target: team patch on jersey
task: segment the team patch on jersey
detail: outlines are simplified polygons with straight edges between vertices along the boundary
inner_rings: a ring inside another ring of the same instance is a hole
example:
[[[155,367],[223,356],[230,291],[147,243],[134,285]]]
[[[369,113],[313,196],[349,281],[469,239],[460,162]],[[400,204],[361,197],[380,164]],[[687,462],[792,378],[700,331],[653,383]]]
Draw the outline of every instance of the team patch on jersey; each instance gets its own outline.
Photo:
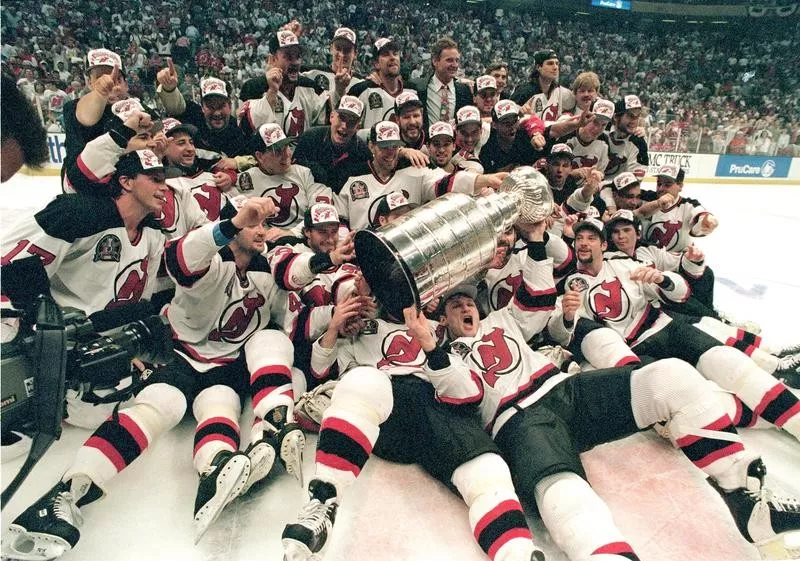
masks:
[[[584,291],[588,288],[588,284],[585,279],[581,278],[574,278],[569,281],[568,286],[569,290],[580,292]]]
[[[276,100],[275,105],[273,108],[274,113],[283,113],[284,111],[284,106],[282,98],[279,95]]]
[[[470,352],[471,348],[464,343],[458,341],[450,344],[450,350],[458,355],[463,358],[467,356]]]
[[[534,113],[539,114],[543,111],[544,108],[542,99],[537,97],[535,103]]]
[[[354,181],[350,186],[350,192],[352,201],[369,198],[369,191],[367,186],[365,182],[359,181]]]
[[[103,261],[110,262],[115,262],[119,263],[121,258],[121,242],[118,236],[109,233],[101,238],[96,247],[93,262]]]
[[[239,175],[238,182],[238,188],[242,191],[253,191],[253,184],[252,177],[247,173],[243,173]]]
[[[378,324],[376,320],[366,319],[362,328],[359,333],[363,335],[370,335],[378,333]]]
[[[319,89],[326,90],[330,89],[330,82],[327,76],[323,74],[318,74],[314,80],[315,84]]]
[[[383,100],[379,93],[374,92],[369,95],[368,100],[368,104],[370,109],[377,109],[383,107]]]

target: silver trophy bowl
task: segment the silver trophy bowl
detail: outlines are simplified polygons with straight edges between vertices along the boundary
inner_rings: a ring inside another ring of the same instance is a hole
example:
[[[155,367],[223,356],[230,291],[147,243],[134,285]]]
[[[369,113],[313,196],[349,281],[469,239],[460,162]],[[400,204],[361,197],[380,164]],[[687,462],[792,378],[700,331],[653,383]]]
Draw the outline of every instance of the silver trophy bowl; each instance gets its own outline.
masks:
[[[413,210],[377,230],[362,230],[356,233],[354,240],[357,261],[373,293],[385,311],[397,319],[403,319],[402,310],[413,305],[420,307],[487,267],[495,256],[498,236],[517,222],[539,222],[552,213],[553,196],[546,178],[532,167],[526,166],[511,171],[496,192],[484,197],[474,198],[464,194],[449,193]]]

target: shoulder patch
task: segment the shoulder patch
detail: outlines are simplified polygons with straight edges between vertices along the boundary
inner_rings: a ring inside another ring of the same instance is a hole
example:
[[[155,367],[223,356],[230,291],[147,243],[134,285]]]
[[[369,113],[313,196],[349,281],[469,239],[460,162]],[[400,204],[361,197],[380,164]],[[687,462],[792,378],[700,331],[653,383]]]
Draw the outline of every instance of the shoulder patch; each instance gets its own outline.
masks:
[[[253,190],[253,183],[252,178],[250,174],[246,172],[239,174],[237,185],[238,189],[245,192]]]
[[[354,181],[350,186],[350,196],[353,201],[363,199],[369,198],[369,193],[368,186],[362,181]]]
[[[118,236],[114,234],[107,234],[100,239],[95,248],[93,262],[103,261],[108,262],[115,262],[119,263],[121,258],[121,242]]]
[[[568,289],[574,291],[581,292],[588,289],[588,284],[586,280],[580,277],[574,277],[568,281],[567,285]]]
[[[370,109],[378,109],[383,107],[383,100],[381,96],[378,92],[371,92],[368,97],[368,104]]]

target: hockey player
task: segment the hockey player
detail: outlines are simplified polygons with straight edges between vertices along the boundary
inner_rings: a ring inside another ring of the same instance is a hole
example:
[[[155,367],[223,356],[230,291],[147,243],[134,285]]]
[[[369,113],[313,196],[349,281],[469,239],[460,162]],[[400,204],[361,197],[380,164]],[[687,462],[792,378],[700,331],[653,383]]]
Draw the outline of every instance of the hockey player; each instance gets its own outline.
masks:
[[[534,63],[529,82],[521,85],[512,94],[511,99],[518,105],[523,106],[523,113],[538,116],[547,126],[557,121],[562,114],[573,112],[575,105],[575,97],[569,89],[559,85],[560,62],[555,51],[551,49],[546,49],[534,52]]]
[[[488,140],[491,133],[491,127],[490,123],[484,122],[477,107],[469,105],[461,108],[457,111],[455,120],[456,148],[457,155],[466,159],[474,159],[479,157],[482,148]]]
[[[608,165],[609,159],[609,150],[607,136],[605,128],[614,116],[615,107],[612,102],[598,98],[592,106],[591,113],[593,118],[573,132],[557,139],[557,143],[565,143],[570,147],[573,153],[572,168],[590,167],[604,173]],[[583,113],[582,118],[587,114]]]
[[[605,181],[611,180],[621,172],[630,172],[640,179],[644,179],[649,163],[646,140],[640,134],[640,124],[642,116],[642,103],[637,95],[627,95],[622,99],[616,102],[611,131],[608,135],[609,145],[609,163],[605,170]]]
[[[385,315],[375,319],[362,320],[360,331],[353,338],[338,338],[345,320],[332,320],[328,330],[313,346],[312,364],[315,371],[323,373],[336,361],[344,373],[337,384],[329,407],[323,415],[316,453],[316,473],[308,487],[310,499],[299,513],[297,521],[286,526],[282,535],[286,561],[307,561],[320,552],[330,537],[338,508],[348,489],[361,472],[371,454],[396,462],[419,464],[436,479],[456,488],[468,506],[470,526],[481,549],[494,561],[542,561],[544,557],[534,544],[513,487],[508,469],[490,438],[471,413],[454,413],[452,408],[435,400],[432,387],[424,377],[425,354],[410,336],[407,327],[394,318]]]
[[[331,62],[329,68],[315,68],[302,72],[302,76],[309,78],[316,84],[318,90],[327,91],[331,102],[331,107],[337,107],[341,98],[349,88],[362,81],[362,79],[353,75],[353,67],[356,55],[356,32],[346,26],[335,29],[330,47]]]
[[[712,295],[705,288],[710,283],[713,290],[713,273],[708,281],[705,277],[710,269],[705,266],[703,252],[695,246],[689,246],[683,253],[675,253],[641,241],[641,228],[632,211],[623,209],[616,212],[605,225],[609,250],[621,252],[643,263],[652,263],[657,270],[678,272],[686,279],[692,290],[690,298],[682,304],[673,305],[668,301],[661,304],[670,316],[692,324],[721,342],[740,350],[752,358],[761,368],[782,380],[789,386],[797,388],[800,377],[797,368],[800,363],[800,355],[789,351],[792,347],[772,349],[759,336],[720,321],[713,307]]]
[[[238,128],[235,118],[231,114],[232,107],[228,85],[218,78],[206,78],[200,81],[201,101],[199,105],[191,100],[186,101],[178,88],[178,77],[171,59],[168,60],[168,68],[160,70],[157,75],[158,88],[157,93],[168,114],[185,124],[190,124],[196,127],[198,131],[195,141],[198,148],[219,153],[226,156],[217,167],[221,169],[245,169],[253,164],[248,158],[247,136]]]
[[[687,361],[706,377],[737,397],[758,416],[800,439],[800,401],[785,385],[760,368],[748,357],[735,349],[728,347],[691,325],[670,318],[657,306],[660,299],[684,302],[689,294],[688,284],[679,274],[668,271],[660,271],[619,253],[603,254],[607,248],[604,225],[599,220],[588,219],[575,225],[575,251],[578,261],[578,272],[566,279],[568,290],[562,298],[562,311],[553,315],[549,331],[562,344],[563,337],[558,337],[559,323],[568,329],[577,315],[592,319],[614,329],[638,355],[659,358],[677,357]],[[593,361],[598,368],[614,364],[599,364]]]
[[[372,157],[365,141],[357,136],[361,120],[364,114],[364,105],[359,99],[352,96],[343,96],[336,107],[331,113],[329,127],[315,127],[303,133],[298,139],[293,155],[296,164],[307,167],[317,181],[331,188],[334,193],[338,193],[355,168],[362,167]]]
[[[246,136],[254,135],[263,124],[271,123],[279,125],[286,135],[292,137],[297,136],[315,124],[324,124],[326,116],[326,108],[329,101],[328,95],[318,88],[312,80],[300,75],[301,50],[298,38],[291,30],[283,29],[270,35],[267,77],[268,90],[262,98],[246,101],[238,111],[239,126]]]
[[[480,161],[486,171],[492,173],[499,171],[509,171],[518,165],[531,165],[539,158],[546,143],[543,133],[538,131],[532,137],[526,127],[520,127],[520,108],[511,100],[502,100],[496,103],[491,113],[492,119],[490,136],[480,153]],[[541,126],[541,132],[545,127]]]
[[[484,170],[477,158],[454,154],[456,148],[455,141],[455,132],[452,125],[443,121],[438,121],[429,127],[427,149],[431,166],[440,168],[449,174],[459,169],[472,171],[482,174]]]
[[[271,198],[278,209],[277,213],[269,219],[269,224],[274,228],[269,237],[273,240],[283,235],[287,235],[287,231],[302,224],[304,214],[306,209],[316,202],[332,202],[332,193],[329,187],[317,182],[307,167],[292,163],[293,145],[297,137],[287,137],[279,125],[267,122],[259,127],[256,135],[251,138],[251,151],[254,155],[258,165],[240,174],[237,183],[238,192],[247,197],[257,196]]]
[[[542,355],[528,348],[525,341],[544,327],[556,301],[550,261],[544,257],[543,224],[525,229],[530,233],[524,281],[510,306],[481,320],[476,307],[474,286],[462,285],[446,294],[439,322],[447,328],[450,343],[444,348],[438,347],[428,321],[413,307],[404,311],[410,335],[426,354],[425,369],[441,401],[456,405],[478,404],[481,420],[507,459],[520,498],[536,506],[555,543],[573,560],[597,559],[639,559],[617,528],[606,505],[589,486],[578,454],[599,444],[619,439],[659,422],[667,422],[673,442],[709,477],[709,483],[721,494],[744,538],[759,547],[786,554],[792,546],[783,539],[800,527],[800,518],[795,499],[776,499],[764,487],[765,464],[740,441],[731,420],[702,377],[687,364],[675,359],[661,360],[643,367],[631,366],[571,375],[560,371]]]
[[[166,239],[154,217],[163,210],[166,190],[163,164],[151,150],[137,150],[123,156],[116,164],[116,169],[108,184],[108,196],[92,196],[81,193],[59,196],[34,215],[21,221],[3,241],[1,254],[3,267],[17,259],[34,255],[40,257],[51,282],[52,295],[60,307],[75,307],[87,314],[149,299]]]
[[[362,174],[351,177],[341,192],[335,198],[335,205],[340,216],[347,220],[352,231],[368,227],[374,214],[374,206],[382,195],[395,191],[403,191],[411,203],[420,204],[429,201],[447,192],[459,192],[472,195],[480,193],[483,188],[499,186],[506,174],[479,175],[468,171],[459,171],[450,175],[439,169],[397,168],[400,147],[402,143],[398,126],[394,122],[384,121],[373,126],[370,132],[369,147],[374,157]]]
[[[499,101],[499,96],[497,83],[494,77],[487,75],[483,75],[476,78],[474,88],[473,103],[479,109],[482,119],[486,122],[492,123],[492,112],[496,103]]]
[[[683,252],[691,243],[691,237],[700,237],[710,234],[715,230],[719,223],[718,219],[708,211],[695,199],[681,197],[685,173],[683,169],[673,164],[668,164],[660,167],[656,175],[658,198],[669,194],[673,200],[672,206],[665,209],[658,208],[653,214],[644,217],[641,211],[644,240],[671,251]]]
[[[197,229],[167,247],[166,263],[180,290],[166,312],[174,331],[177,360],[153,373],[146,386],[137,393],[132,406],[116,412],[86,441],[60,482],[11,523],[12,540],[7,544],[12,556],[21,554],[30,559],[54,559],[77,545],[82,519],[80,508],[104,496],[113,477],[141,455],[157,436],[178,424],[190,403],[198,425],[195,433],[194,464],[200,476],[194,513],[196,541],[228,503],[268,473],[277,454],[292,474],[299,475],[304,437],[292,422],[292,343],[283,332],[265,328],[270,321],[301,332],[309,318],[308,310],[298,317],[288,314],[285,293],[276,288],[263,255],[265,234],[264,221],[275,209],[271,199],[248,199],[234,218]],[[266,419],[254,426],[254,437],[245,453],[238,452],[241,394],[250,393],[257,417]],[[22,552],[19,548],[32,540],[33,550]],[[312,312],[329,316],[330,310]]]
[[[400,72],[400,51],[398,43],[389,38],[378,38],[373,45],[373,64],[374,72],[365,80],[351,87],[347,93],[360,99],[366,109],[361,128],[369,129],[378,122],[390,119],[395,107],[395,99],[401,92],[406,91]]]

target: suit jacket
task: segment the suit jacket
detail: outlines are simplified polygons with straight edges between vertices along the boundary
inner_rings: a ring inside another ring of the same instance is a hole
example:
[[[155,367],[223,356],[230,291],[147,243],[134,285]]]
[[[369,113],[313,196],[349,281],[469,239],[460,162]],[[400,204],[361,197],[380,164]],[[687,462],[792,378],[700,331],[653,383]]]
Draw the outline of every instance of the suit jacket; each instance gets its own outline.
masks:
[[[412,84],[417,93],[419,98],[423,105],[424,128],[426,135],[430,124],[427,108],[427,92],[429,84],[434,74],[430,74],[423,77]],[[455,107],[455,112],[467,105],[473,105],[473,95],[469,86],[460,82],[456,78],[455,85],[456,100]]]

